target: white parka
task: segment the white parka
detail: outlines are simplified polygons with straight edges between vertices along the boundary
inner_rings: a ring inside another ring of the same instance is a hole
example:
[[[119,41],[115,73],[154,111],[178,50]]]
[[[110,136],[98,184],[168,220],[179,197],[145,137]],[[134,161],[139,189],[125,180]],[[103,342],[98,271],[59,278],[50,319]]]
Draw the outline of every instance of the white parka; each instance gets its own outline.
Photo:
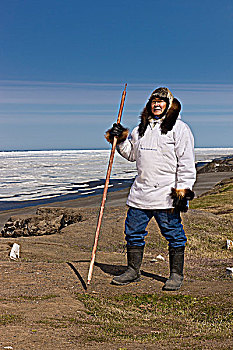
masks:
[[[167,209],[173,207],[170,195],[172,187],[179,189],[191,189],[195,181],[196,177],[194,150],[194,139],[189,127],[182,121],[179,116],[171,131],[168,131],[167,134],[162,134],[160,128],[161,120],[150,123],[147,127],[144,135],[140,137],[138,131],[138,127],[135,128],[126,140],[117,146],[117,150],[122,156],[130,161],[136,161],[138,174],[135,179],[128,196],[127,205],[142,209]]]

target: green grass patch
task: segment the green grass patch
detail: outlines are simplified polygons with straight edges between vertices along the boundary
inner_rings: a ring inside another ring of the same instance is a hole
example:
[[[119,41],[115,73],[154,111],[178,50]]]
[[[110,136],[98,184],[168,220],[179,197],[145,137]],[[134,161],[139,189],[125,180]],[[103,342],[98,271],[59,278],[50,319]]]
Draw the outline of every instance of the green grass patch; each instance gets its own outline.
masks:
[[[233,180],[228,180],[232,182],[230,183],[222,184],[220,183],[215,186],[211,191],[204,195],[200,197],[196,198],[192,201],[190,203],[190,208],[193,209],[206,209],[210,211],[213,211],[217,213],[216,211],[227,209],[233,209]]]
[[[49,295],[35,296],[23,295],[13,296],[10,298],[1,298],[0,301],[12,301],[12,300],[16,301],[20,300],[29,301],[40,301],[52,299],[59,297],[58,295],[52,294],[47,294]]]
[[[21,321],[23,319],[20,316],[12,314],[3,314],[1,315],[0,316],[0,325],[6,325],[17,322]]]
[[[190,250],[197,255],[207,258],[218,259],[223,259],[230,258],[231,252],[226,250],[226,240],[228,239],[233,240],[233,180],[229,179],[218,184],[210,191],[206,194],[190,202],[190,209],[200,210],[206,214],[202,215],[199,211],[188,212],[188,215],[184,216],[185,229],[187,229],[188,242],[187,243],[187,251]]]
[[[37,324],[45,326],[46,328],[49,327],[56,329],[61,328],[66,328],[73,322],[69,322],[69,320],[65,317],[63,318],[48,318],[42,319],[38,321],[37,320]]]
[[[220,302],[216,302],[215,298],[200,297],[196,298],[189,295],[171,295],[143,294],[139,295],[125,294],[107,298],[102,296],[96,296],[85,294],[77,294],[77,298],[86,306],[86,315],[92,319],[89,322],[93,325],[99,325],[95,329],[95,333],[91,335],[86,335],[86,341],[101,341],[109,341],[112,339],[137,341],[142,343],[151,342],[164,339],[176,339],[180,337],[191,337],[198,334],[201,340],[211,336],[214,340],[217,331],[219,337],[223,339],[231,334],[232,321],[233,315],[230,305],[226,306]]]
[[[227,185],[220,189],[219,191],[220,193],[224,192],[231,191],[233,190],[233,184],[229,184],[231,185]]]

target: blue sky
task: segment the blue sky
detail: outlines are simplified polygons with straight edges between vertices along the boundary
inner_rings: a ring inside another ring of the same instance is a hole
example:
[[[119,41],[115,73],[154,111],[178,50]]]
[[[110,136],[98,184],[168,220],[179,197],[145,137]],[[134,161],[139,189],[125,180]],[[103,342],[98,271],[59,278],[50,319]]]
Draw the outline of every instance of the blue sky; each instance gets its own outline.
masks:
[[[104,132],[116,119],[124,83],[128,83],[127,95],[122,123],[130,128],[138,124],[138,116],[152,90],[158,86],[168,86],[182,103],[182,118],[190,125],[195,137],[196,147],[232,147],[233,115],[233,0],[172,1],[130,0],[107,1],[49,0],[1,0],[0,8],[0,150],[23,149],[77,149],[108,148],[103,136]]]

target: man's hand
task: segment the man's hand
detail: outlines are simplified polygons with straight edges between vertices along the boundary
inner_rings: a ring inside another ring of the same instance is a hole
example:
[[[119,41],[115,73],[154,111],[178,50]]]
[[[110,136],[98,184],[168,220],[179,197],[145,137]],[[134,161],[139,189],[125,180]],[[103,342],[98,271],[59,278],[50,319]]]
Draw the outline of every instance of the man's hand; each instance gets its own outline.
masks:
[[[117,144],[121,143],[121,142],[125,141],[128,136],[129,131],[120,124],[114,123],[112,128],[108,130],[107,131],[105,135],[106,140],[111,143],[113,143],[114,137],[117,137]]]
[[[173,207],[177,210],[183,212],[187,212],[188,208],[188,201],[193,199],[195,194],[194,193],[194,192],[189,189],[178,189],[172,188],[170,195],[173,200]]]

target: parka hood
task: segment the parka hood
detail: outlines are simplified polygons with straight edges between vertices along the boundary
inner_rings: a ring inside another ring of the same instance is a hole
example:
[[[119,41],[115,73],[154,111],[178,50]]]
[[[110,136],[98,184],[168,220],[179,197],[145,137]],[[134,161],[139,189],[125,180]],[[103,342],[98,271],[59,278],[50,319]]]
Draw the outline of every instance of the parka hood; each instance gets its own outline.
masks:
[[[172,130],[173,126],[174,126],[179,115],[181,109],[181,105],[178,99],[174,98],[171,92],[168,88],[163,88],[163,87],[157,89],[153,91],[149,99],[140,116],[140,122],[138,130],[139,132],[139,136],[143,136],[148,125],[150,121],[153,117],[151,111],[151,103],[152,99],[158,97],[166,101],[168,106],[164,116],[162,117],[162,121],[160,126],[162,135],[167,133],[167,132]]]

